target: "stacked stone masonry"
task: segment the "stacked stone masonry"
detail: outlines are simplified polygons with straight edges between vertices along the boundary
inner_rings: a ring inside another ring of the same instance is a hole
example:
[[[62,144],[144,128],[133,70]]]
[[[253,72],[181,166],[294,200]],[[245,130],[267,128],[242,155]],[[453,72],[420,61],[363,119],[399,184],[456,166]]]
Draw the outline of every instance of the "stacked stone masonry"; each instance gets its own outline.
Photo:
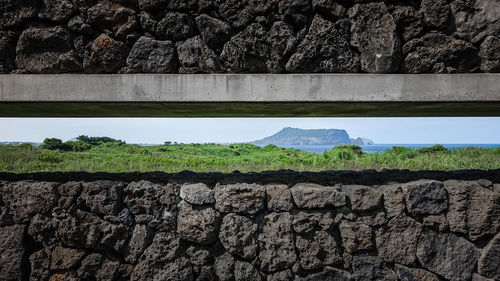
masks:
[[[365,281],[377,280],[426,281],[500,281],[500,184],[485,180],[450,180],[442,181],[423,179],[416,181],[369,186],[336,184],[327,186],[310,183],[296,183],[291,186],[279,182],[263,184],[242,183],[156,182],[144,180],[128,182],[106,180],[57,182],[24,180],[0,182],[0,281],[29,280],[118,280],[172,280],[179,281],[198,280],[247,280],[276,281],[280,280]]]
[[[435,73],[447,73],[500,72],[500,0],[411,0],[407,1],[375,0],[101,0],[1,0],[0,5],[0,73],[244,73]]]

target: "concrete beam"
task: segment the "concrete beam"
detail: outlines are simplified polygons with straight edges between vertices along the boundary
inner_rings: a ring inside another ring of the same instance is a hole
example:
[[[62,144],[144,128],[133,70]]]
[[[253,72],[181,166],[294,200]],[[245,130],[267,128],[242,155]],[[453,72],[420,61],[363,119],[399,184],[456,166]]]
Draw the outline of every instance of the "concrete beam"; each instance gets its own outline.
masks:
[[[9,74],[0,76],[0,116],[9,117],[51,117],[96,117],[131,116],[200,117],[303,116],[500,116],[500,74],[421,74],[417,75],[397,74],[382,75],[360,74],[298,74],[280,75],[258,74],[209,74],[205,75],[159,74],[147,74],[99,75],[77,74],[45,75]]]

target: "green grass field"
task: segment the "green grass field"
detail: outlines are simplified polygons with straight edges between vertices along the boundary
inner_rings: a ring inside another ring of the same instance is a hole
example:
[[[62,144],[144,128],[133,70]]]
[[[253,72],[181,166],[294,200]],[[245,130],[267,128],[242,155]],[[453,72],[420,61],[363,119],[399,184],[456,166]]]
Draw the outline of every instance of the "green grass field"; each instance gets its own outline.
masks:
[[[116,172],[151,171],[178,172],[185,170],[191,170],[197,172],[231,172],[237,170],[241,172],[287,169],[303,171],[339,170],[344,169],[353,170],[376,169],[444,170],[471,169],[500,169],[500,149],[463,148],[452,151],[438,147],[416,150],[399,147],[395,147],[383,153],[362,153],[357,146],[338,146],[322,154],[309,153],[295,149],[286,149],[270,145],[262,148],[248,144],[221,145],[217,144],[174,144],[154,146],[144,146],[113,143],[105,143],[88,147],[82,152],[50,150],[24,144],[19,146],[5,145],[0,146],[0,171],[17,173],[57,171]]]

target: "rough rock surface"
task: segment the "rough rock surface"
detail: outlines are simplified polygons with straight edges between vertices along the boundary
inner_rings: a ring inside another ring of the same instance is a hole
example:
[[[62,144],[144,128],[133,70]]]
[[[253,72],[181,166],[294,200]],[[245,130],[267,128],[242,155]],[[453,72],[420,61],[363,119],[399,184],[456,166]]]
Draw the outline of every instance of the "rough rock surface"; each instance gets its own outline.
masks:
[[[231,39],[231,36],[233,32],[229,24],[219,19],[211,17],[205,14],[201,14],[195,19],[197,27],[200,32],[201,36],[204,41],[211,49],[216,50],[221,49],[224,44]]]
[[[499,0],[424,0],[420,1],[330,0],[153,0],[2,0],[0,7],[0,72],[29,73],[55,73],[78,72],[103,73],[220,73],[297,73],[320,72],[416,73],[499,72],[495,38],[500,38]],[[105,62],[95,62],[95,67],[86,66],[85,47],[96,40],[99,34],[104,34],[124,47],[115,46],[112,66],[94,69]],[[156,41],[171,41],[175,48],[162,52],[165,46],[149,47],[143,44],[137,46],[136,52],[144,54],[135,58],[136,69],[122,68],[130,50],[141,36]],[[9,45],[16,46],[20,35],[29,31],[33,34],[22,38],[31,51],[30,62],[15,63],[17,57],[22,58],[27,51],[16,50],[2,51],[4,32],[14,34]],[[163,60],[180,57],[189,45],[190,67],[177,63],[175,58],[166,68]],[[211,49],[210,60],[223,67],[210,67],[200,71],[199,65],[206,65],[206,55],[193,55],[192,49],[206,54]],[[200,38],[191,41],[179,51],[178,47],[191,38]],[[51,40],[59,37],[67,39],[53,45]],[[46,29],[44,33],[32,31],[40,28]],[[40,46],[39,37],[43,37],[45,43]],[[161,63],[154,63],[155,59],[160,59]],[[61,34],[60,28],[68,34]]]
[[[183,240],[184,239],[193,242],[203,244],[209,244],[215,241],[219,227],[220,220],[219,217],[219,213],[212,208],[208,207],[195,207],[183,201],[179,205],[179,210],[177,227],[177,231]]]
[[[310,233],[316,230],[323,230],[327,231],[331,229],[335,223],[335,218],[331,212],[324,213],[319,211],[318,212],[312,211],[301,211],[294,214],[292,224],[293,228],[296,233]]]
[[[195,23],[187,14],[175,12],[168,12],[162,20],[158,22],[156,33],[157,37],[162,40],[166,40],[177,41],[184,40],[193,36],[195,28]]]
[[[26,230],[26,225],[15,225],[11,226],[0,227],[0,258],[2,262],[0,266],[0,280],[4,280],[8,281],[13,280],[21,280],[25,278],[26,272],[23,272],[23,257],[26,250],[23,245],[24,238]]]
[[[37,0],[16,1],[18,0],[3,0],[0,6],[0,15],[1,13],[0,21],[0,29],[9,28],[14,28],[19,26],[35,16],[36,10]]]
[[[27,181],[23,182],[15,182],[5,185],[3,188],[2,200],[12,211],[14,222],[19,224],[26,223],[36,214],[50,213],[51,210],[55,205],[57,201],[57,196],[55,192],[55,188],[57,184],[49,182],[32,182]]]
[[[358,72],[360,68],[360,62],[359,55],[354,51],[350,45],[350,25],[349,21],[344,19],[333,23],[324,19],[317,14],[314,18],[306,38],[298,45],[297,50],[291,57],[286,65],[287,72]]]
[[[375,256],[371,256],[367,254],[363,254],[361,255],[355,255],[352,262],[353,274],[356,281],[368,280],[379,281],[396,281],[397,277],[396,273],[391,269],[379,258]]]
[[[334,207],[338,207],[342,206],[346,204],[346,197],[344,193],[338,187],[326,186],[317,185],[317,184],[300,183],[295,185],[290,189],[292,194],[293,199],[296,205],[300,208],[305,208],[310,209],[315,208]]]
[[[481,45],[479,55],[481,58],[481,65],[480,67],[482,71],[487,72],[500,72],[500,38],[493,36],[487,36]]]
[[[75,280],[138,281],[142,280],[209,281],[258,280],[262,281],[315,280],[368,281],[372,280],[431,281],[491,281],[499,279],[498,199],[500,190],[497,183],[487,180],[461,181],[451,180],[444,182],[426,180],[386,185],[347,186],[336,180],[325,181],[338,187],[324,186],[305,183],[293,185],[273,179],[251,184],[224,179],[223,183],[204,181],[154,178],[154,182],[143,180],[129,182],[114,181],[108,176],[105,181],[97,177],[87,181],[40,182],[36,181],[0,181],[0,280]]]
[[[302,268],[306,270],[315,270],[320,269],[327,265],[335,265],[343,262],[336,240],[331,234],[325,231],[319,231],[311,235],[302,235],[296,236],[295,244],[299,254],[299,261]]]
[[[356,212],[357,211],[361,212],[370,211],[378,208],[382,201],[382,192],[378,189],[366,186],[352,185],[342,186],[342,191],[346,193],[350,200],[351,204],[351,209]]]
[[[140,37],[133,46],[127,58],[127,66],[132,72],[165,73],[172,73],[176,71],[177,65],[177,59],[174,44],[170,41],[161,41],[146,37]]]
[[[76,6],[71,2],[67,0],[43,0],[42,7],[38,15],[39,18],[44,19],[48,19],[57,22],[68,20],[71,16],[76,10]]]
[[[117,41],[105,34],[101,34],[90,44],[86,48],[83,63],[84,70],[88,73],[110,73],[117,72],[126,65],[126,60],[129,53],[129,49],[126,44],[120,41]]]
[[[480,257],[478,261],[478,272],[483,276],[491,278],[495,280],[500,280],[500,233],[499,233],[482,249]]]
[[[409,268],[402,265],[396,264],[395,265],[395,270],[397,274],[398,280],[405,281],[440,281],[439,277],[432,273],[428,271],[422,269],[416,268]]]
[[[218,277],[220,281],[243,280],[252,280],[261,281],[262,279],[258,271],[252,264],[234,259],[232,255],[228,253],[226,253],[216,259],[215,264],[215,272]]]
[[[465,280],[469,280],[472,276],[476,262],[479,257],[479,250],[470,242],[463,238],[450,234],[442,234],[429,230],[424,230],[418,240],[417,253],[418,259],[423,266],[425,268],[442,276],[451,281]]]
[[[498,12],[500,8],[500,2],[493,0],[478,0],[474,1],[458,0],[452,3],[453,18],[455,19],[456,31],[459,35],[473,43],[481,42],[486,36],[493,36],[500,37],[500,19],[498,15]]]
[[[221,226],[221,230],[219,234],[219,238],[222,244],[227,251],[244,259],[248,259],[252,260],[255,256],[257,252],[257,225],[251,220],[245,217],[234,214],[228,214],[223,219]]]
[[[274,272],[289,268],[296,262],[297,258],[292,236],[291,227],[292,218],[290,214],[286,213],[272,213],[264,217],[262,231],[258,238],[259,244],[259,257],[260,267],[262,270]]]
[[[180,73],[215,73],[222,72],[222,68],[223,69],[218,57],[214,51],[208,47],[208,45],[202,40],[200,36],[196,36],[188,39],[183,43],[177,47],[177,51],[179,56],[179,61],[182,67],[179,70]]]
[[[349,17],[351,21],[351,44],[359,49],[361,53],[360,59],[361,63],[361,69],[366,72],[375,73],[384,73],[395,72],[399,70],[401,58],[401,43],[397,31],[397,27],[392,16],[383,2],[378,3],[357,4],[349,10]]]
[[[287,185],[266,185],[266,200],[267,208],[272,211],[290,211],[293,207],[293,203],[290,190]]]
[[[416,256],[417,240],[422,230],[422,225],[407,216],[401,215],[390,220],[387,225],[388,229],[377,231],[376,244],[377,244],[378,254],[384,261],[391,263],[397,262],[406,265],[414,264],[416,260]]]
[[[404,213],[406,208],[405,206],[404,195],[400,184],[396,184],[394,185],[388,185],[380,187],[383,193],[384,208],[386,209],[386,214],[388,218],[390,218]]]
[[[233,184],[231,185],[217,185],[214,190],[216,203],[215,204],[216,209],[221,212],[232,212],[246,214],[254,214],[261,210],[265,207],[265,188],[262,186],[254,184]]]
[[[209,188],[206,184],[200,183],[194,184],[186,184],[181,187],[179,195],[181,199],[191,204],[198,205],[202,205],[215,203],[214,193],[212,189]]]
[[[476,182],[470,182],[446,181],[445,186],[449,195],[450,206],[447,214],[447,218],[449,225],[451,231],[462,234],[467,234],[472,241],[489,236],[494,235],[500,231],[500,194],[489,189]]]
[[[416,38],[406,43],[403,47],[403,53],[405,58],[403,64],[403,71],[409,73],[423,73],[436,72],[441,73],[464,72],[473,71],[479,64],[480,60],[477,54],[478,50],[470,43],[462,40],[456,39],[441,33],[429,33],[420,38]]]
[[[361,250],[369,250],[374,249],[375,245],[373,240],[373,231],[370,227],[359,220],[353,222],[345,220],[342,220],[339,225],[340,232],[343,244],[346,251],[350,253],[354,253]]]
[[[268,41],[266,28],[258,23],[254,23],[245,28],[245,29],[233,37],[224,45],[223,50],[220,56],[223,61],[225,61],[225,65],[230,71],[238,73],[251,72],[268,72],[267,65],[271,50],[271,46]]]
[[[405,197],[406,206],[410,214],[414,216],[425,215],[435,215],[445,211],[448,207],[448,203],[447,192],[442,183],[435,181],[422,180],[404,184],[402,187]]]
[[[51,73],[80,72],[82,69],[82,64],[77,57],[71,43],[71,35],[66,28],[59,26],[53,27],[31,27],[23,31],[18,41],[16,49],[16,63],[18,67],[30,72],[37,73]]]
[[[323,271],[318,273],[312,274],[310,276],[298,279],[298,280],[303,281],[314,281],[318,280],[327,281],[352,281],[353,279],[350,273],[349,272],[330,267],[328,267]]]

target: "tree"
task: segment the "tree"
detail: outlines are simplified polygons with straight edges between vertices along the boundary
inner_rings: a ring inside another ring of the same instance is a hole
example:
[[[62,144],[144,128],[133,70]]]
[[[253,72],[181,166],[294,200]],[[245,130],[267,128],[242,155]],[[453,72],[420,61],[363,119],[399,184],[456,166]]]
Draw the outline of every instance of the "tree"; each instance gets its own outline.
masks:
[[[54,150],[58,150],[67,151],[71,150],[73,148],[69,145],[64,143],[59,139],[55,138],[46,138],[43,143],[40,147],[44,149]]]

